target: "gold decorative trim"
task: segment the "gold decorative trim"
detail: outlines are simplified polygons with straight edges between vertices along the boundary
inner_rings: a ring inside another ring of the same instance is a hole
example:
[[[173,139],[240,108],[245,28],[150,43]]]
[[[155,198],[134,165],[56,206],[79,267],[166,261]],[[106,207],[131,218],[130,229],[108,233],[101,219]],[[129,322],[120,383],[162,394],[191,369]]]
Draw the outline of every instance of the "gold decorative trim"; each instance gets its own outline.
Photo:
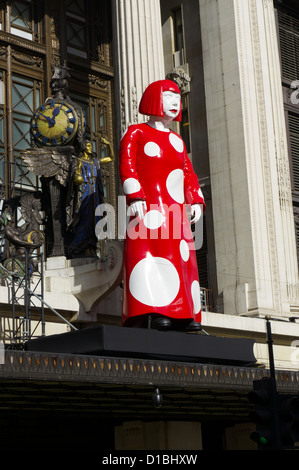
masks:
[[[14,51],[12,51],[12,56],[14,60],[19,62],[39,69],[43,69],[43,59],[39,57],[33,56],[18,52]]]
[[[35,52],[44,55],[46,54],[46,46],[39,43],[22,38],[3,31],[0,31],[0,40],[4,42],[8,45],[15,45]]]

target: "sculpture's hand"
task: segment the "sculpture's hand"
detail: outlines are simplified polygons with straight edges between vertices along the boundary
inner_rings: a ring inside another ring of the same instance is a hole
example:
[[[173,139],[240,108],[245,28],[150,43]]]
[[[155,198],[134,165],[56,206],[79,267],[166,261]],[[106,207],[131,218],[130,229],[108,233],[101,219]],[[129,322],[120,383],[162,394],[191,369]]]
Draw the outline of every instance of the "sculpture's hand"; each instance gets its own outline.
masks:
[[[191,218],[190,223],[193,224],[199,221],[200,217],[202,216],[203,210],[203,209],[201,204],[195,204],[191,206]]]
[[[143,219],[147,209],[146,208],[146,202],[142,200],[141,200],[131,203],[130,208],[130,215],[136,216],[137,218],[141,220]]]

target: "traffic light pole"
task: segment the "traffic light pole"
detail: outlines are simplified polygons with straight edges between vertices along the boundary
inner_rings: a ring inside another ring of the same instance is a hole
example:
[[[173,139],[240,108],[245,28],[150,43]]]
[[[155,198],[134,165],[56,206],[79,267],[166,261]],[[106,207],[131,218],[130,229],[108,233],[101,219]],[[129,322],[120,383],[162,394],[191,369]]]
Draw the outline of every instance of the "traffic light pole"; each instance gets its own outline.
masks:
[[[275,390],[276,392],[276,387],[275,368],[274,362],[273,345],[272,333],[271,328],[270,317],[266,316],[267,337],[269,360],[270,375],[274,380],[275,386]]]
[[[258,444],[258,449],[263,450],[272,450],[295,449],[299,442],[299,394],[278,394],[276,384],[272,334],[271,330],[270,317],[266,317],[267,345],[268,343],[270,377],[264,377],[261,379],[253,381],[253,389],[248,395],[249,400],[255,405],[253,410],[250,414],[251,419],[256,425],[255,431],[251,433],[250,438]]]

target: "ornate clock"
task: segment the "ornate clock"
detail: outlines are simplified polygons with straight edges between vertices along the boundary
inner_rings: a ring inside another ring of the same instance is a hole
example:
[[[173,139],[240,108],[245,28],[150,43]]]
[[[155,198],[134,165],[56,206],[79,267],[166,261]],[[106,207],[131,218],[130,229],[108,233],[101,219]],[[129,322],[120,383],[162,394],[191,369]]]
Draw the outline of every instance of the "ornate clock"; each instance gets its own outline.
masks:
[[[69,144],[75,136],[78,129],[79,119],[75,108],[71,105],[66,100],[53,98],[48,100],[37,109],[33,115],[31,123],[31,131],[34,137],[39,144],[47,146],[59,146]]]

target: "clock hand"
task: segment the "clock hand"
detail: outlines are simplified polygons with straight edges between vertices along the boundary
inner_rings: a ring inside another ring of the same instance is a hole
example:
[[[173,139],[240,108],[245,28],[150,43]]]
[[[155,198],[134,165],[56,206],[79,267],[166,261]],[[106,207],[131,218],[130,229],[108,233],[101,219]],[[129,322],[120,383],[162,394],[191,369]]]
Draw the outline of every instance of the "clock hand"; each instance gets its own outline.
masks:
[[[48,116],[44,115],[41,113],[37,111],[36,114],[38,114],[44,118],[45,118],[48,123],[49,127],[53,127],[55,124],[55,117],[54,119]]]
[[[61,103],[61,105],[56,107],[53,111],[52,114],[52,118],[50,120],[51,126],[54,126],[55,124],[55,118],[59,113],[64,103]]]
[[[59,114],[60,110],[60,107],[56,107],[53,111],[52,116],[55,117]]]
[[[41,113],[37,111],[36,113],[43,117],[49,122],[50,122],[51,118],[48,116],[46,116]]]

